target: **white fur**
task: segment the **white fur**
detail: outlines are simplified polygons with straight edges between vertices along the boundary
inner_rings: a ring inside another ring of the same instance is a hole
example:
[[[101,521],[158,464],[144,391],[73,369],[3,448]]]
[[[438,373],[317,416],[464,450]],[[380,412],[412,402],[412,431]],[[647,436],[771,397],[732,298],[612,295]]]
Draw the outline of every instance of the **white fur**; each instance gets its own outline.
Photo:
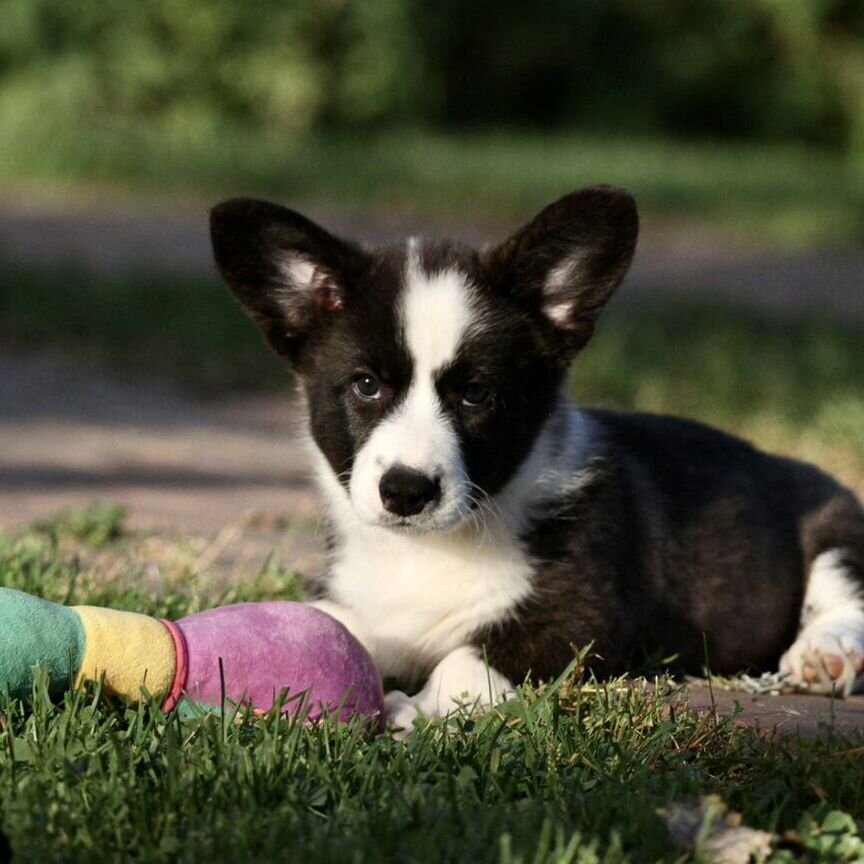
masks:
[[[415,718],[420,715],[430,718],[440,717],[459,709],[470,711],[478,707],[491,705],[510,698],[515,694],[513,683],[489,666],[475,647],[463,646],[452,651],[434,668],[422,690],[412,697],[401,691],[392,691],[386,695],[385,701],[389,722],[396,730],[397,737],[403,737],[412,731]]]
[[[287,283],[296,289],[303,291],[311,290],[314,284],[317,268],[314,263],[296,254],[284,254],[278,262]]]
[[[401,313],[405,340],[415,365],[415,380],[426,380],[454,359],[465,332],[477,316],[467,275],[457,270],[450,269],[427,275],[421,268],[415,240],[408,243],[408,254],[406,260],[405,285]]]
[[[558,406],[539,434],[528,456],[509,483],[495,497],[495,504],[499,511],[506,514],[512,530],[518,535],[526,528],[538,509],[547,508],[555,502],[562,501],[577,492],[591,477],[590,455],[594,441],[589,418],[570,405],[565,386],[559,398]]]
[[[781,658],[780,671],[787,674],[791,683],[807,687],[811,691],[829,693],[836,691],[838,695],[848,696],[856,687],[864,671],[864,597],[858,585],[848,574],[843,564],[842,550],[831,550],[820,555],[814,560],[810,572],[802,611],[801,628],[795,642]]]
[[[469,642],[480,629],[505,621],[531,592],[535,567],[519,537],[531,517],[578,488],[587,476],[586,461],[591,439],[588,418],[571,408],[564,394],[513,478],[492,500],[482,496],[472,510],[472,489],[467,477],[456,434],[441,405],[435,386],[435,375],[454,359],[466,332],[480,323],[467,276],[451,269],[427,276],[421,269],[414,245],[409,243],[401,317],[405,342],[415,369],[403,404],[378,426],[356,456],[348,491],[338,480],[323,455],[316,453],[317,473],[330,510],[336,541],[330,564],[327,600],[316,605],[341,620],[367,647],[384,675],[411,681],[430,676],[424,688],[414,698],[398,692],[387,698],[392,722],[408,730],[417,712],[436,717],[462,704],[495,702],[512,691],[512,682],[486,666]],[[408,519],[412,532],[392,527],[395,517],[384,510],[378,489],[383,473],[397,463],[440,479],[442,494],[437,506]]]
[[[394,696],[400,725],[410,729],[409,711],[434,717],[455,707],[454,698],[469,693],[468,702],[483,701],[492,680],[494,693],[502,694],[512,689],[504,677],[468,662],[470,638],[481,628],[506,620],[530,593],[535,565],[518,537],[530,515],[577,490],[587,477],[586,460],[591,440],[588,418],[571,408],[564,397],[539,435],[529,456],[501,492],[455,530],[448,533],[408,534],[365,523],[322,455],[317,456],[319,481],[330,506],[337,542],[330,569],[328,593],[331,600],[319,602],[319,607],[338,618],[365,644],[384,675],[414,680],[431,673],[433,677],[416,697]]]
[[[456,435],[441,409],[431,380],[420,380],[411,386],[402,406],[378,426],[356,456],[350,487],[352,502],[358,516],[371,525],[382,525],[406,523],[419,530],[449,530],[461,521],[467,509],[470,488]],[[438,506],[406,519],[385,511],[378,488],[383,474],[394,465],[403,465],[440,480],[441,496]]]
[[[328,594],[333,603],[324,609],[344,622],[367,647],[384,675],[413,680],[428,674],[448,653],[465,645],[474,633],[483,626],[505,619],[530,590],[533,567],[523,548],[507,525],[490,518],[485,532],[469,521],[450,533],[409,534],[362,523],[344,503],[333,508],[338,539],[330,567]],[[328,496],[340,494],[330,486]]]
[[[475,318],[470,287],[464,274],[451,269],[427,276],[421,269],[413,242],[409,242],[404,293],[400,315],[406,345],[413,362],[413,377],[403,404],[380,424],[357,454],[352,472],[350,495],[356,514],[369,525],[409,524],[412,528],[425,531],[448,531],[461,522],[469,509],[471,492],[455,431],[445,414],[435,387],[435,374],[453,360],[464,335]],[[411,468],[440,481],[441,497],[437,505],[407,519],[385,511],[379,491],[379,484],[384,473],[396,464]]]

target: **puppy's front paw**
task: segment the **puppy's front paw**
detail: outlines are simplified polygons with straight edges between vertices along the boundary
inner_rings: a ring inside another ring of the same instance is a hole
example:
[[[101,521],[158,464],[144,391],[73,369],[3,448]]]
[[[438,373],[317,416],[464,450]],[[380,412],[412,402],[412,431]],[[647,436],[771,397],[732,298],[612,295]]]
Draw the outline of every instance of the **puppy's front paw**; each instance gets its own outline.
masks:
[[[402,691],[394,690],[385,695],[385,707],[387,714],[387,722],[394,737],[401,740],[413,733],[415,719],[423,713],[417,701]]]
[[[851,694],[864,673],[864,634],[841,627],[815,628],[810,632],[804,631],[781,659],[779,669],[788,675],[789,683],[802,687],[811,692],[829,695],[834,693],[845,698]]]

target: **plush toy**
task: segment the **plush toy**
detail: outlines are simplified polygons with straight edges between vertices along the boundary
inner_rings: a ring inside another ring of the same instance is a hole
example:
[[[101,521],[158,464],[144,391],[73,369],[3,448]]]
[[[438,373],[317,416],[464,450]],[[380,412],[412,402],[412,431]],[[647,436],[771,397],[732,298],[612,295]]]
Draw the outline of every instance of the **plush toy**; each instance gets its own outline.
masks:
[[[176,707],[250,705],[257,711],[269,711],[280,698],[286,700],[282,710],[295,713],[302,704],[313,720],[335,711],[343,720],[356,715],[384,722],[382,680],[369,654],[339,621],[303,603],[275,602],[226,606],[170,622],[139,614],[89,606],[64,607],[12,589],[0,588],[0,690],[22,698],[31,692],[35,667],[47,669],[52,696],[88,681],[102,681],[106,692],[134,701],[140,699],[143,687],[169,711]]]

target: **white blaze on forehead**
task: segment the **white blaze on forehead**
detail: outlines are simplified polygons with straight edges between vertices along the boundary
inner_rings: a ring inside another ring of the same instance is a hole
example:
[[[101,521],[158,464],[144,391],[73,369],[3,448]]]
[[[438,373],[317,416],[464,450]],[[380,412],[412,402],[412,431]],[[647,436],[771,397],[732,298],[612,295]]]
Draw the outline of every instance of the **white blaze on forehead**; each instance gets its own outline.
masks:
[[[473,319],[472,294],[467,275],[453,268],[428,274],[421,267],[416,239],[408,242],[405,284],[402,306],[402,318],[406,346],[414,362],[414,384],[429,378],[437,371],[452,361],[464,334]]]
[[[411,381],[401,404],[382,420],[356,455],[349,491],[354,508],[363,521],[374,523],[390,517],[384,511],[380,494],[380,479],[389,468],[400,464],[439,480],[441,495],[436,507],[414,521],[432,530],[452,527],[461,519],[468,505],[467,480],[457,435],[443,408],[435,384],[435,374],[454,360],[460,344],[474,317],[472,295],[467,275],[452,268],[427,275],[420,263],[416,241],[408,242],[404,288],[399,311],[405,345],[413,366]]]

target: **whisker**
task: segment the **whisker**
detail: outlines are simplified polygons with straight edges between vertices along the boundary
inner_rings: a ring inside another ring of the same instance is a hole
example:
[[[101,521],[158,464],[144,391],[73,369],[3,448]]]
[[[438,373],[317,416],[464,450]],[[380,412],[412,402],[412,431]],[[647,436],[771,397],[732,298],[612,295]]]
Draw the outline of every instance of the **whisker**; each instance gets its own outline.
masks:
[[[506,514],[498,503],[479,485],[469,480],[469,499],[476,504],[478,508],[482,510],[484,515],[492,517],[500,524],[504,524],[506,520]]]

